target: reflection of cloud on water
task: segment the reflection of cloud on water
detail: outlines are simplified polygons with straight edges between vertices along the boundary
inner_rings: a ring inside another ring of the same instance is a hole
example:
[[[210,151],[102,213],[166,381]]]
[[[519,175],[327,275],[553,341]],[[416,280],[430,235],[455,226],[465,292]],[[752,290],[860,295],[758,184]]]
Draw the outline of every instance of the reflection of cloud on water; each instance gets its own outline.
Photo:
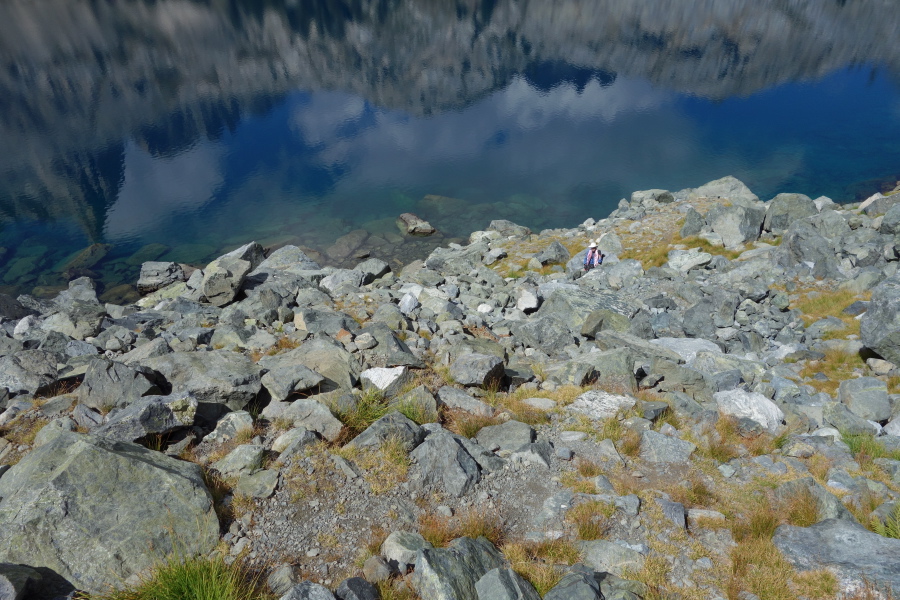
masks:
[[[658,90],[646,81],[621,79],[607,86],[603,86],[594,78],[580,91],[571,82],[560,85],[547,92],[540,92],[528,84],[524,78],[518,76],[507,88],[497,95],[498,110],[515,121],[522,129],[531,129],[545,126],[551,119],[562,118],[578,120],[599,118],[610,123],[620,115],[657,109],[672,98],[675,94]]]
[[[170,158],[155,158],[133,143],[127,143],[125,150],[124,182],[116,201],[108,213],[105,232],[107,239],[112,240],[139,235],[175,213],[198,208],[207,202],[223,181],[220,164],[224,149],[219,145],[201,142],[185,152]]]

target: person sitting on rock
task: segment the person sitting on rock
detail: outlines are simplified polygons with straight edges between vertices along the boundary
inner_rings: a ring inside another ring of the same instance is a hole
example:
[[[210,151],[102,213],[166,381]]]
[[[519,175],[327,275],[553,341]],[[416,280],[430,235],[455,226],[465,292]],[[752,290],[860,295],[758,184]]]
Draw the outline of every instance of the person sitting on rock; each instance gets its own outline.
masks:
[[[588,271],[601,264],[602,264],[604,256],[603,255],[598,247],[596,242],[592,241],[591,242],[584,259],[584,270]]]

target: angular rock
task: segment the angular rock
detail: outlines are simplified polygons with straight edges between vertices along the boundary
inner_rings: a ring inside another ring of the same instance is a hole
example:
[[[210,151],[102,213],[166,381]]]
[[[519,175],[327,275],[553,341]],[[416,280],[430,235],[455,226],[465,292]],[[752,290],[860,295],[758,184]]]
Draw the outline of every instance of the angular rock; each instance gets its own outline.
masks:
[[[462,390],[449,386],[443,386],[438,391],[438,396],[441,402],[449,408],[462,410],[480,416],[491,417],[495,414],[495,409],[489,405],[479,400]]]
[[[613,394],[597,390],[590,390],[578,396],[573,403],[565,407],[568,411],[580,413],[594,420],[603,420],[615,416],[621,411],[631,409],[636,403],[636,399],[632,397]]]
[[[347,445],[351,447],[364,448],[377,448],[389,440],[398,440],[408,453],[422,443],[425,437],[425,433],[420,426],[397,411],[392,411],[374,422]]]
[[[431,484],[440,486],[446,493],[455,497],[461,497],[470,491],[475,484],[479,482],[481,478],[479,466],[475,459],[468,453],[462,443],[448,433],[442,431],[430,434],[410,455],[420,466],[422,481],[426,485]]]
[[[778,234],[782,233],[789,227],[791,223],[799,219],[817,214],[818,210],[813,200],[804,194],[792,193],[780,193],[768,202],[763,229]]]
[[[142,294],[148,294],[166,287],[176,282],[185,281],[186,277],[181,266],[173,262],[151,262],[144,262],[141,267],[140,274],[137,284],[138,291]]]
[[[721,413],[739,418],[746,418],[756,422],[770,433],[775,433],[784,420],[785,416],[782,410],[770,400],[758,392],[748,392],[741,389],[734,389],[726,391],[716,392],[713,396]]]
[[[278,600],[336,600],[335,596],[324,586],[309,581],[305,581],[294,586]]]
[[[358,577],[354,577],[345,580],[339,585],[335,593],[338,600],[380,600],[380,596],[377,588],[362,578]]]
[[[419,551],[425,549],[433,549],[433,545],[427,541],[418,533],[405,531],[395,531],[390,534],[381,545],[380,552],[383,557],[388,560],[393,567],[401,572],[405,572],[407,567],[414,564]]]
[[[596,571],[612,573],[622,577],[627,569],[640,570],[644,563],[644,558],[639,552],[607,540],[594,540],[580,543],[582,551],[584,563]]]
[[[603,600],[604,597],[591,569],[582,565],[574,565],[562,578],[544,597],[544,600]]]
[[[419,552],[416,560],[413,584],[421,597],[431,600],[450,600],[477,599],[476,583],[490,570],[502,567],[504,563],[503,556],[484,537],[477,540],[465,537],[454,540],[446,549],[424,549]]]
[[[838,402],[828,402],[823,407],[823,420],[829,425],[842,432],[854,435],[867,434],[876,435],[878,432],[878,427],[870,422],[855,415],[844,405]]]
[[[477,595],[477,600],[540,600],[540,596],[532,585],[510,568],[496,568],[489,571],[476,582],[475,587]]]
[[[209,408],[223,406],[230,410],[241,410],[257,395],[261,388],[260,377],[260,368],[245,356],[233,352],[221,351],[199,352],[175,352],[144,360],[145,366],[161,374],[172,387],[172,392],[186,392],[195,397],[200,404],[200,409],[203,413],[206,404]]]
[[[541,265],[556,264],[563,264],[567,262],[571,256],[568,250],[561,244],[557,241],[553,241],[546,247],[533,256]]]
[[[888,396],[887,385],[882,381],[873,377],[861,377],[842,381],[839,386],[838,395],[839,400],[855,415],[868,421],[883,422],[889,420],[892,412]]]
[[[309,399],[298,399],[292,403],[284,413],[284,417],[292,420],[294,427],[303,427],[311,431],[315,431],[328,441],[334,441],[340,434],[343,424],[331,412],[327,406],[315,400]]]
[[[869,582],[877,587],[888,586],[894,589],[900,588],[900,540],[882,537],[851,521],[839,519],[829,519],[807,528],[785,525],[778,527],[773,538],[774,544],[799,571],[805,571],[825,568],[835,571],[843,587],[850,584],[855,588]]]
[[[48,567],[83,591],[99,593],[138,573],[144,572],[175,551],[188,555],[206,555],[213,550],[219,538],[219,524],[199,466],[174,459],[134,444],[64,432],[47,444],[30,452],[0,479],[0,561]]]
[[[397,222],[398,227],[405,233],[416,236],[427,236],[433,234],[436,230],[430,223],[411,213],[403,213],[398,217]]]
[[[270,498],[274,493],[279,481],[279,471],[270,469],[264,469],[257,472],[239,477],[237,484],[234,490],[236,494],[257,499],[263,499]]]
[[[513,451],[533,442],[536,437],[536,432],[530,425],[514,420],[510,420],[499,425],[483,427],[476,436],[479,445],[490,451]]]
[[[670,267],[682,273],[686,273],[692,269],[709,264],[712,259],[712,255],[705,252],[701,252],[698,248],[694,248],[687,251],[681,250],[671,250],[668,254],[668,263]]]
[[[361,369],[357,358],[345,349],[323,339],[314,339],[308,341],[292,352],[298,362],[324,377],[325,381],[321,385],[322,391],[331,391],[337,389],[352,390],[358,382]]]
[[[268,390],[274,401],[279,402],[286,400],[291,394],[309,391],[317,388],[326,380],[322,376],[300,363],[298,357],[290,351],[270,357],[265,357],[256,364],[268,371],[261,378],[261,385]]]
[[[91,431],[95,435],[118,441],[137,441],[154,434],[166,434],[194,424],[198,404],[197,400],[188,394],[182,392],[166,396],[147,396],[136,400],[124,408],[110,412],[105,422]]]
[[[261,469],[264,450],[263,446],[252,444],[244,444],[238,446],[223,458],[211,465],[215,469],[220,472],[223,476],[230,476],[251,475]]]
[[[225,415],[217,422],[214,430],[204,438],[204,441],[214,443],[222,443],[233,439],[241,432],[252,431],[254,424],[253,417],[246,411],[235,411]]]
[[[57,376],[57,362],[53,354],[40,350],[25,350],[12,355],[0,357],[0,388],[6,388],[10,394],[18,394],[33,393],[54,382]]]
[[[434,396],[425,385],[421,385],[403,395],[396,398],[389,402],[389,406],[403,410],[410,409],[414,411],[417,416],[416,421],[421,423],[428,422],[435,422],[439,421],[438,405]]]
[[[690,442],[662,434],[652,430],[642,432],[640,448],[640,458],[648,462],[657,463],[669,463],[680,464],[687,463],[696,446]]]
[[[549,442],[543,440],[533,443],[525,444],[513,452],[510,456],[510,460],[525,464],[531,464],[548,468],[551,466],[551,458],[553,455],[553,449]]]
[[[253,269],[253,264],[234,256],[225,255],[213,261],[205,268],[200,290],[210,304],[221,307],[226,305],[235,299],[246,277]]]
[[[461,356],[450,365],[450,376],[458,383],[465,386],[487,387],[499,384],[505,373],[503,360],[495,356],[474,353]]]
[[[760,234],[765,216],[765,208],[749,205],[745,206],[737,205],[728,206],[716,205],[706,214],[705,219],[713,231],[721,236],[726,248],[732,248],[758,239]]]
[[[375,389],[383,393],[386,398],[392,398],[398,394],[413,378],[412,374],[407,367],[403,366],[388,368],[371,368],[364,371],[360,374],[360,379],[364,390],[369,389]]]
[[[113,408],[122,408],[134,402],[144,395],[158,393],[159,390],[153,382],[149,380],[146,373],[118,362],[98,358],[90,362],[82,384],[77,392],[80,403],[90,408],[101,411],[108,411]]]

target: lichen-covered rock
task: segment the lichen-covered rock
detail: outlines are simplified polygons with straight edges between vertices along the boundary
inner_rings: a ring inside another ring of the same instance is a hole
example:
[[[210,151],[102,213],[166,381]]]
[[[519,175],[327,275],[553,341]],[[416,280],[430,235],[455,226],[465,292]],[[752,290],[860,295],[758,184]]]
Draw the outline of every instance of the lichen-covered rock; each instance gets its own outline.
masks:
[[[476,583],[489,571],[503,566],[503,556],[485,538],[473,539],[464,537],[453,541],[448,548],[420,550],[416,559],[413,583],[420,596],[432,600],[477,600]]]
[[[30,452],[0,479],[0,561],[50,568],[80,589],[94,593],[118,586],[132,575],[143,572],[175,550],[186,556],[211,553],[218,540],[219,524],[199,467],[132,444],[72,433],[63,433],[45,445]]]

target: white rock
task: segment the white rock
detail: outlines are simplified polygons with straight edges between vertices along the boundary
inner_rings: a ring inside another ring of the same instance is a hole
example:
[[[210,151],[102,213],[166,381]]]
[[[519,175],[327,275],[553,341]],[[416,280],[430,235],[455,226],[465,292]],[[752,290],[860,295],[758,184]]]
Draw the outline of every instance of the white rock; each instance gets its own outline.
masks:
[[[883,430],[885,435],[900,436],[900,417],[896,417],[886,425]]]
[[[725,414],[739,418],[748,418],[758,423],[773,434],[781,424],[784,418],[784,413],[770,400],[761,394],[754,392],[748,392],[738,389],[714,393],[713,397],[718,405],[720,411]]]
[[[632,408],[636,403],[636,399],[628,396],[618,395],[596,390],[592,390],[584,393],[577,397],[575,401],[566,408],[571,411],[581,413],[594,420],[601,420],[615,416],[622,410],[626,410]]]
[[[491,305],[484,303],[478,305],[476,311],[482,314],[488,314],[493,311],[493,307]]]
[[[679,355],[687,364],[695,359],[698,352],[704,351],[721,354],[721,349],[714,343],[705,339],[695,338],[677,338],[666,337],[650,340],[651,343],[673,351]]]
[[[410,381],[412,377],[407,366],[399,366],[388,368],[371,368],[366,370],[361,373],[360,377],[364,389],[373,387],[383,392],[386,396],[390,397],[396,395],[404,385]]]
[[[412,311],[419,307],[420,304],[416,296],[408,292],[401,299],[399,303],[399,309],[404,315],[409,316]]]
[[[670,267],[681,272],[686,273],[692,269],[709,263],[712,259],[712,255],[695,248],[686,251],[682,250],[673,250],[668,253],[668,262]]]

